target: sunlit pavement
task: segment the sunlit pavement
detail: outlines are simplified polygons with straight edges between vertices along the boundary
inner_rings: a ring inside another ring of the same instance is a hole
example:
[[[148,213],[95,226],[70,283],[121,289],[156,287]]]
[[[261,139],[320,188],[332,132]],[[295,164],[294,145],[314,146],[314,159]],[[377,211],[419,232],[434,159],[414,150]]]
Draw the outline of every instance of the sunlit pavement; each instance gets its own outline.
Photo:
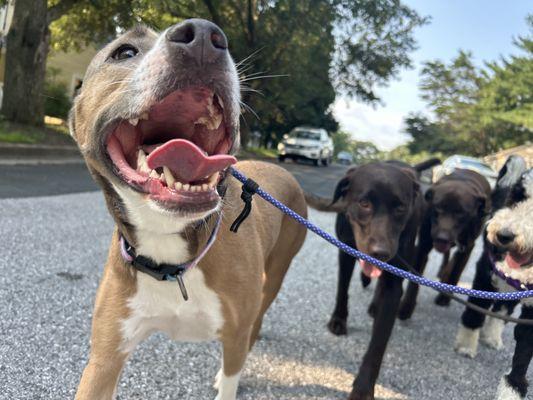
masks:
[[[56,196],[0,200],[0,239],[3,244],[0,254],[0,307],[2,311],[0,322],[0,399],[61,399],[72,398],[88,353],[91,312],[96,288],[102,271],[112,227],[100,192]],[[362,290],[356,273],[351,290],[348,337],[334,337],[325,328],[333,304],[336,280],[336,250],[310,232],[304,247],[295,259],[279,296],[267,314],[261,339],[250,354],[242,378],[238,399],[345,399],[370,337],[371,322],[365,311],[372,294],[371,290]],[[505,350],[497,351],[480,346],[477,358],[472,360],[456,355],[452,349],[462,307],[455,304],[448,308],[438,308],[432,304],[435,293],[423,288],[413,321],[397,324],[379,378],[378,399],[489,399],[494,395],[500,376],[509,369],[513,345],[511,326],[505,328]],[[120,381],[119,399],[211,399],[216,396],[211,384],[219,367],[219,347],[216,343],[198,344],[176,344],[158,333],[142,344],[129,361]],[[333,232],[333,215],[311,211],[310,218],[328,231]],[[432,258],[428,274],[434,277],[439,260]],[[465,281],[471,280],[474,265],[471,261]]]

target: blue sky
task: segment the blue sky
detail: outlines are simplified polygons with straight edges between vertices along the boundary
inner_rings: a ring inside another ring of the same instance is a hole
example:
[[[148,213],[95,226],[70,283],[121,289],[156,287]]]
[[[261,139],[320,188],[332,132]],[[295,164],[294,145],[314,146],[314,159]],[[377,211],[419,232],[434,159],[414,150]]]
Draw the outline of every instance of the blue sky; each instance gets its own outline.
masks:
[[[423,61],[437,58],[447,62],[454,57],[459,49],[472,50],[477,64],[482,65],[485,60],[493,60],[518,52],[512,43],[514,37],[527,34],[528,30],[525,20],[526,15],[533,12],[533,0],[403,0],[422,15],[431,15],[431,22],[415,31],[419,49],[412,53],[414,69],[402,71],[398,80],[394,81],[386,88],[379,88],[378,92],[384,101],[384,105],[373,107],[339,96],[334,105],[334,114],[344,130],[351,133],[355,139],[372,141],[381,148],[387,150],[406,142],[408,138],[402,133],[402,119],[409,111],[425,111],[425,104],[420,100],[418,90],[419,70]]]

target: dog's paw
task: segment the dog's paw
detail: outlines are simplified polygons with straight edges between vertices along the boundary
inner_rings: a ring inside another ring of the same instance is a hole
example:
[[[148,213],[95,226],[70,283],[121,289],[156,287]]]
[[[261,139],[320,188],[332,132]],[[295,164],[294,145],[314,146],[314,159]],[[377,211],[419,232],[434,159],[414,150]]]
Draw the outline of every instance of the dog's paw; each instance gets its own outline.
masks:
[[[330,332],[337,336],[346,335],[347,335],[347,323],[346,319],[340,318],[341,317],[332,316],[327,326]]]
[[[454,349],[458,354],[471,358],[475,358],[477,351],[478,344],[479,338],[479,329],[470,329],[460,325],[456,338]]]
[[[499,384],[496,395],[495,400],[521,400],[525,398],[525,396],[523,397],[509,382],[507,376],[503,376]]]
[[[449,306],[451,300],[450,297],[447,296],[441,293],[435,298],[435,304],[439,306],[443,306],[444,307]]]
[[[219,390],[223,372],[222,373],[222,368],[220,368],[217,373],[215,377],[215,379],[213,384],[213,388],[218,391]]]
[[[401,320],[407,320],[411,318],[413,314],[415,307],[415,303],[401,303],[398,313],[398,318]]]
[[[504,327],[504,321],[494,318],[488,317],[481,331],[480,335],[480,339],[482,343],[492,349],[499,350],[503,348],[502,334]]]
[[[372,393],[359,393],[354,390],[353,389],[348,398],[348,400],[374,400],[374,394]]]

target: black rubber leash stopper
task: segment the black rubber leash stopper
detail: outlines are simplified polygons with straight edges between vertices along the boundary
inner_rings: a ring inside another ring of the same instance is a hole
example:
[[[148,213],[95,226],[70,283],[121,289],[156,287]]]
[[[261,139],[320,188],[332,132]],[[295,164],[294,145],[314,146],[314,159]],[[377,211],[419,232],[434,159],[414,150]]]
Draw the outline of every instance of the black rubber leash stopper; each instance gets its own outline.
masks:
[[[235,220],[231,226],[230,229],[231,232],[237,233],[238,229],[241,224],[249,215],[251,211],[253,195],[255,194],[259,186],[256,182],[248,178],[243,185],[242,188],[241,198],[245,204],[240,214]]]

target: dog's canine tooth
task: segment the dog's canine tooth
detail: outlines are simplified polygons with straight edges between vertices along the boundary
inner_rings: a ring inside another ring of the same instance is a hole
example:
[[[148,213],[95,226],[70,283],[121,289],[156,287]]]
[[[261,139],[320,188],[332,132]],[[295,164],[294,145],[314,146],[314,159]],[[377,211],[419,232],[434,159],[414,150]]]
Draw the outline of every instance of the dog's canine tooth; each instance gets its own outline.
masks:
[[[146,112],[142,114],[139,118],[139,119],[144,120],[148,120],[149,118],[148,113]]]
[[[176,190],[182,190],[183,188],[183,184],[181,182],[177,181],[174,186]]]
[[[129,119],[128,121],[131,125],[136,126],[138,124],[139,120],[138,118],[131,118],[133,119]]]
[[[172,173],[168,167],[164,166],[163,167],[163,171],[165,179],[167,183],[167,186],[170,187],[174,186],[175,180]]]
[[[160,177],[160,175],[154,170],[152,170],[149,175],[152,178],[159,179]]]
[[[138,152],[137,163],[137,170],[141,172],[144,172],[148,174],[150,173],[150,170],[147,165],[147,161],[145,152],[141,149],[140,148]]]
[[[185,191],[189,191],[191,186],[189,185],[191,184],[183,184],[183,190]]]
[[[207,191],[209,188],[210,187],[206,184],[204,184],[203,183],[202,188],[203,191]]]

